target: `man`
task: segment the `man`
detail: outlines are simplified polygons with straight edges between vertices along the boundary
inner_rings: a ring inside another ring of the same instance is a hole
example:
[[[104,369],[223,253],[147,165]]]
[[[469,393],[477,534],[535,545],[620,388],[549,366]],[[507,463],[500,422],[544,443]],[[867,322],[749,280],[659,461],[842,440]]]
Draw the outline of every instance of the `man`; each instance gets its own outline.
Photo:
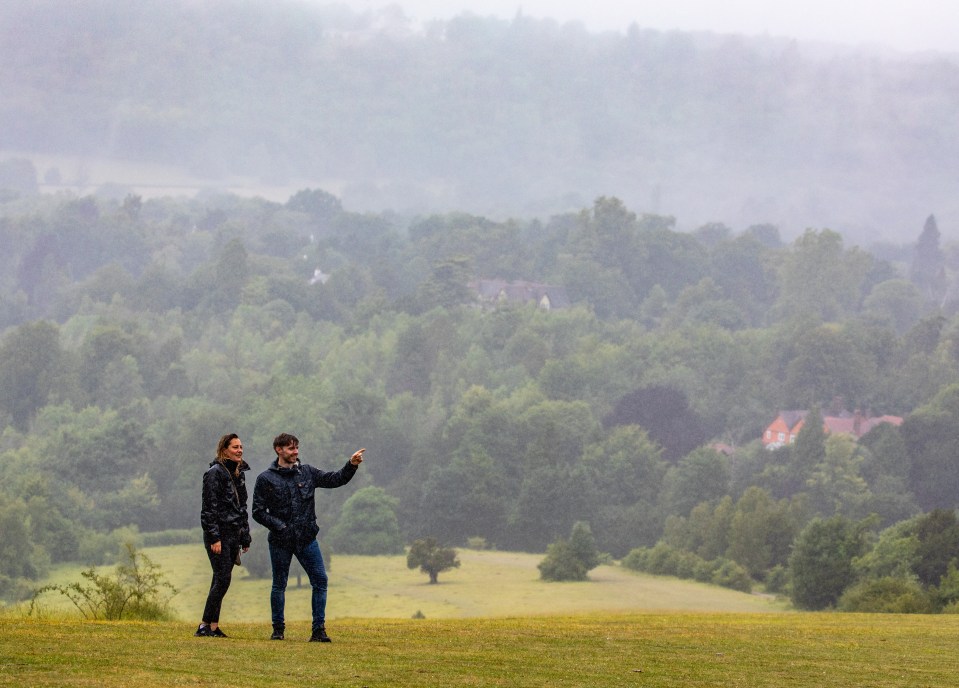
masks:
[[[268,539],[272,569],[271,607],[273,629],[272,640],[283,640],[285,629],[285,594],[292,557],[296,557],[308,576],[312,589],[312,629],[311,642],[331,642],[325,628],[325,610],[327,598],[328,579],[320,549],[316,537],[319,531],[316,521],[314,492],[317,487],[332,489],[346,484],[351,480],[363,458],[364,449],[358,449],[340,471],[327,472],[299,462],[298,438],[290,434],[282,433],[275,438],[273,444],[277,459],[258,476],[254,488],[252,513],[254,520],[269,529]]]

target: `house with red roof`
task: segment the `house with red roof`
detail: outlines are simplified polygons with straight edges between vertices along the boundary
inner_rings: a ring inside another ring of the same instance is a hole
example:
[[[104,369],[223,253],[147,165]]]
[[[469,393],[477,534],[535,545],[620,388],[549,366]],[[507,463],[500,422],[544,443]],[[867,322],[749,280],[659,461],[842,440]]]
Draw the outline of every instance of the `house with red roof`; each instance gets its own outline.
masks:
[[[823,416],[824,431],[828,434],[846,434],[858,439],[880,424],[887,423],[898,426],[904,421],[901,417],[889,415],[871,416],[858,411],[852,413],[845,411]],[[793,443],[799,434],[809,410],[782,410],[765,430],[762,436],[762,443],[768,449],[775,449]]]

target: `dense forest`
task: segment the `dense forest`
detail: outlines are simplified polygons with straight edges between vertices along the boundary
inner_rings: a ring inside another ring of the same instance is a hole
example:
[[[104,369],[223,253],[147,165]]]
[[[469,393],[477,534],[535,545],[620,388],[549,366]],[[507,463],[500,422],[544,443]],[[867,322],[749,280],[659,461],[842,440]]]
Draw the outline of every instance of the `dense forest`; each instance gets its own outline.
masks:
[[[638,212],[673,215],[684,232],[716,220],[737,228],[772,222],[791,240],[808,227],[830,227],[862,245],[877,238],[901,243],[912,237],[915,219],[934,211],[941,220],[959,216],[954,184],[959,148],[959,62],[954,56],[869,53],[784,40],[654,31],[635,25],[618,32],[591,34],[580,26],[518,16],[509,21],[470,15],[417,27],[397,9],[356,14],[340,6],[305,1],[167,0],[61,2],[57,0],[7,0],[0,7],[0,150],[162,163],[175,166],[216,185],[238,174],[290,190],[273,200],[284,200],[300,188],[324,188],[359,211],[468,212],[498,219],[539,217],[586,207],[599,195],[616,196]],[[43,183],[84,186],[88,172],[82,164],[41,168]]]
[[[238,432],[254,472],[267,467],[275,434],[295,433],[305,462],[333,470],[361,445],[368,453],[356,483],[318,499],[325,548],[336,553],[394,553],[415,539],[541,552],[588,526],[600,551],[632,568],[790,594],[798,607],[938,611],[959,609],[959,461],[959,245],[943,240],[939,224],[951,204],[959,69],[953,62],[809,57],[794,45],[641,31],[599,35],[518,16],[512,23],[467,16],[414,33],[404,22],[297,3],[90,2],[74,8],[43,0],[0,6],[0,147],[28,152],[0,158],[0,595],[20,599],[56,562],[106,562],[132,532],[153,543],[196,536],[200,478],[222,433]],[[56,151],[181,164],[208,174],[330,178],[331,185],[304,185],[281,201],[214,191],[152,197],[116,184],[106,193],[78,193],[60,170],[39,168],[30,155]],[[767,450],[759,437],[782,410],[806,410],[812,420],[837,408],[903,418],[855,438],[807,422],[794,443]],[[564,296],[549,303],[480,296],[479,280],[538,286]],[[774,204],[754,206],[759,221],[742,223],[741,191],[766,183]],[[391,191],[371,203],[350,204],[356,186]],[[705,207],[727,210],[689,228],[679,225]],[[867,242],[844,230],[853,215],[869,227]],[[826,189],[842,200],[842,209],[817,194]],[[734,205],[698,205],[713,197]]]
[[[118,528],[163,531],[196,527],[200,480],[220,433],[239,432],[255,471],[267,467],[272,437],[283,430],[299,435],[305,461],[335,468],[359,445],[368,448],[358,490],[336,491],[319,502],[335,552],[363,551],[371,522],[399,524],[389,548],[426,535],[457,546],[476,538],[497,548],[541,551],[580,522],[589,524],[601,549],[617,558],[656,545],[734,562],[758,581],[785,567],[794,541],[816,519],[836,518],[861,541],[886,529],[911,527],[943,508],[955,530],[959,475],[954,453],[959,417],[959,323],[953,289],[958,277],[933,215],[918,224],[915,241],[880,259],[828,229],[810,229],[789,245],[767,224],[736,233],[717,223],[681,234],[668,216],[637,215],[616,198],[600,197],[588,208],[543,220],[499,222],[467,214],[430,215],[402,224],[392,214],[351,213],[329,192],[305,188],[283,204],[234,196],[108,201],[86,196],[10,194],[0,208],[0,241],[7,257],[0,267],[0,479],[1,567],[9,595],[59,560],[98,561],[115,549]],[[797,443],[769,452],[758,438],[781,409],[821,409],[839,399],[848,408],[905,417],[901,427],[881,425],[857,442],[848,436],[801,432]],[[479,302],[472,281],[491,277],[562,286],[570,306],[548,309],[524,302]],[[342,509],[353,491],[361,502]],[[341,511],[357,521],[343,526]]]

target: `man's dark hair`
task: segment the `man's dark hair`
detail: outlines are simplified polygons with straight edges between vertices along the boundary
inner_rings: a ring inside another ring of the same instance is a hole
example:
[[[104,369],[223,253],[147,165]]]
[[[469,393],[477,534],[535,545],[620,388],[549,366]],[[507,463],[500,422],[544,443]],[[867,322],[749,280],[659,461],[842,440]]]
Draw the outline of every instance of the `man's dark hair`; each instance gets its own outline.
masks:
[[[281,433],[280,435],[276,436],[273,442],[273,446],[274,450],[279,447],[286,447],[299,444],[299,441],[297,437],[291,434],[285,433]]]

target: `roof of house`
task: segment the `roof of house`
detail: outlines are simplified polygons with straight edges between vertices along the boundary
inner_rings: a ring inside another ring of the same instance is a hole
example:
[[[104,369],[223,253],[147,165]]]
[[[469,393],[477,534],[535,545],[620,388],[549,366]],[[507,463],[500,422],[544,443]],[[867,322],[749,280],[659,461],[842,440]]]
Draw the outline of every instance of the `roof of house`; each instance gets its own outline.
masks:
[[[518,303],[541,303],[544,297],[548,299],[550,308],[558,308],[569,307],[571,303],[564,288],[560,286],[516,280],[512,281],[497,279],[481,279],[473,281],[469,285],[477,294],[481,300],[490,301],[501,299]]]
[[[823,416],[823,424],[828,432],[839,434],[849,434],[858,438],[863,436],[875,427],[883,423],[887,423],[897,426],[902,424],[903,418],[897,416],[887,415],[874,417],[866,416],[857,411],[853,413],[843,410],[838,413]],[[805,419],[809,412],[805,410],[787,410],[779,412],[776,420],[781,420],[792,431],[799,423]]]

